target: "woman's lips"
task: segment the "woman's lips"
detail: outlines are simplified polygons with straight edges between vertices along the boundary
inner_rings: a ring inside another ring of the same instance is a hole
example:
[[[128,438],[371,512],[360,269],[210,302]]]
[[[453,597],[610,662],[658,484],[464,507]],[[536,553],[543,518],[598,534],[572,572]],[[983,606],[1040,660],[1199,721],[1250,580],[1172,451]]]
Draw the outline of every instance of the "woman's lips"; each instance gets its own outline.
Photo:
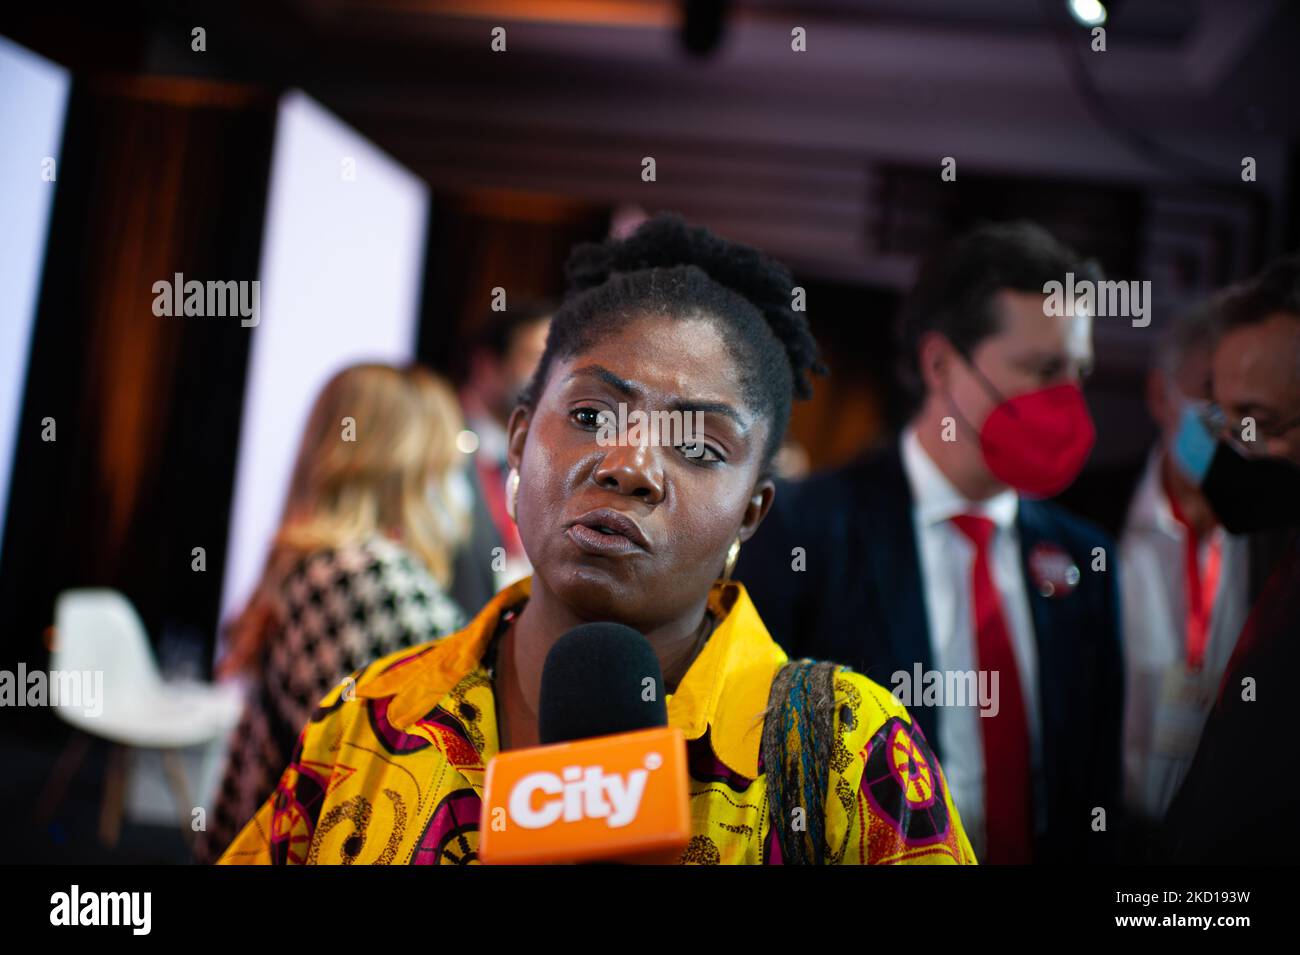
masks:
[[[581,550],[590,554],[602,556],[619,556],[637,552],[643,552],[643,548],[627,537],[620,534],[607,534],[582,524],[573,524],[566,531],[567,537]]]
[[[599,508],[588,512],[570,522],[566,530],[567,535],[583,552],[603,556],[617,556],[641,551],[650,552],[648,540],[636,521],[626,514],[611,508]]]

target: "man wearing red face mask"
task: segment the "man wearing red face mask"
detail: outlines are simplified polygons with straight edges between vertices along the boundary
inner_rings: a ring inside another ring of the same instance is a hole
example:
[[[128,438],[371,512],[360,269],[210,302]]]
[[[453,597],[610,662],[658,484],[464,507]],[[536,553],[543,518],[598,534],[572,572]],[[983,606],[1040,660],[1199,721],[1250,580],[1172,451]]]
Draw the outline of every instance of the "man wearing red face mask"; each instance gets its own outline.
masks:
[[[903,695],[948,771],[952,791],[981,863],[1109,860],[1120,808],[1122,681],[1114,546],[1102,531],[1042,499],[1064,490],[1084,467],[1096,434],[1079,386],[1092,361],[1090,315],[1071,309],[1054,315],[1044,290],[1050,282],[1097,280],[1094,269],[1036,225],[1016,223],[982,227],[962,237],[925,266],[904,309],[901,338],[916,407],[898,442],[845,468],[782,491],[768,525],[750,543],[737,568],[773,632],[792,654],[837,658]]]

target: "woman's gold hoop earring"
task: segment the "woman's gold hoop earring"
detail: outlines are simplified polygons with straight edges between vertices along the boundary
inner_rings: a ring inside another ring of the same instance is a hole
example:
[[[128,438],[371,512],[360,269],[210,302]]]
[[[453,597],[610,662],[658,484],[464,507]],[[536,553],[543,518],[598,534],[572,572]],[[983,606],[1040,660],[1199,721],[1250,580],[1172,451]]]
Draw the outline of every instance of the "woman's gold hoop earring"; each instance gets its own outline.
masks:
[[[738,558],[741,544],[738,536],[731,544],[727,554],[726,562],[724,571],[723,580],[730,580],[733,571]]]
[[[517,521],[516,513],[518,489],[520,481],[520,477],[518,469],[512,468],[509,473],[507,480],[507,498],[506,502],[507,512],[511,519]]]

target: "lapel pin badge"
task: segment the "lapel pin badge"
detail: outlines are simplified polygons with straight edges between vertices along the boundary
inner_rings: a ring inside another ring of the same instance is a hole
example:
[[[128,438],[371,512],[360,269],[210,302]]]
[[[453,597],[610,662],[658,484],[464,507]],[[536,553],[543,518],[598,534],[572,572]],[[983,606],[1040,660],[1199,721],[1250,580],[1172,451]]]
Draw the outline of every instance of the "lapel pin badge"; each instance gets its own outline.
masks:
[[[1057,545],[1045,542],[1037,544],[1032,550],[1028,559],[1029,570],[1035,587],[1044,598],[1062,598],[1069,595],[1077,586],[1080,580],[1080,570],[1068,552]]]

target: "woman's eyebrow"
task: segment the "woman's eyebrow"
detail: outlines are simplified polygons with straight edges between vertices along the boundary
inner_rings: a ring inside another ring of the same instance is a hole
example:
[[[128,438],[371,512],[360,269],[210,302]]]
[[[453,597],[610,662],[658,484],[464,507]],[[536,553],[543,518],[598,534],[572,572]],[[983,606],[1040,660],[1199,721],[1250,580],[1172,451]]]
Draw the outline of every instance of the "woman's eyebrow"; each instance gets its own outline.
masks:
[[[644,394],[643,389],[620,377],[603,366],[596,364],[592,364],[575,369],[567,376],[566,381],[582,376],[592,376],[598,378],[618,391],[629,396],[639,396]]]
[[[581,376],[590,376],[598,378],[619,392],[629,396],[642,397],[647,393],[643,387],[633,382],[627,381],[603,366],[596,364],[592,364],[575,369],[567,376],[566,381]],[[742,430],[748,430],[749,423],[730,405],[724,402],[679,399],[671,403],[670,410],[684,412],[695,412],[719,414],[732,419]]]
[[[748,422],[731,406],[723,402],[679,400],[670,405],[671,410],[685,413],[698,412],[706,414],[712,413],[719,414],[732,419],[742,432],[748,430]]]

